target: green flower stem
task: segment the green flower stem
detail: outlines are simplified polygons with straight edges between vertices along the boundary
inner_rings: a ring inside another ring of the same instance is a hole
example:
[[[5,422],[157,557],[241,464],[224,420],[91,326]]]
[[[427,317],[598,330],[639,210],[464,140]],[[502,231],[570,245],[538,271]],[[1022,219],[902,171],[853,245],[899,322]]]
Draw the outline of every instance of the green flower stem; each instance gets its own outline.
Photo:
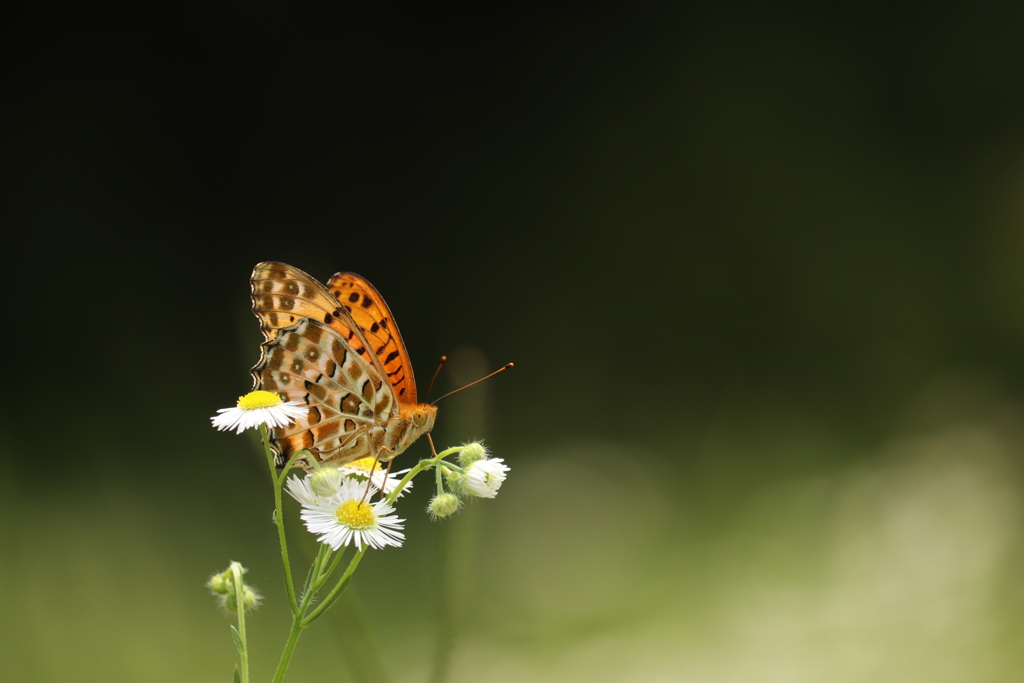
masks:
[[[286,588],[290,607],[294,618],[300,614],[294,588],[284,525],[282,494],[282,487],[287,470],[287,466],[279,477],[276,471],[273,453],[270,448],[268,431],[265,425],[261,423],[260,428],[261,437],[274,485],[275,507],[275,521],[277,526]]]
[[[435,466],[448,456],[462,451],[465,447],[457,446],[445,450],[440,453],[434,458],[425,459],[418,462],[416,466],[411,469],[394,489],[385,499],[388,504],[393,504],[408,482],[419,473]]]
[[[327,545],[322,545],[317,557],[314,561],[311,573],[303,594],[298,614],[294,616],[292,626],[273,681],[275,683],[280,683],[283,679],[302,631],[327,610],[343,593],[368,546],[364,547],[356,553],[338,584],[318,607],[303,618],[316,592],[315,586],[323,583],[337,565],[341,553],[334,557],[326,571],[321,572],[331,553]]]
[[[344,553],[344,551],[335,553],[330,565],[323,573],[315,588],[319,590],[327,580],[337,567]]]
[[[357,551],[350,561],[348,566],[338,583],[320,605],[306,616],[302,621],[303,628],[308,626],[325,612],[341,595],[350,581],[351,577],[369,546],[364,546]]]
[[[319,560],[319,554],[310,565],[306,577],[304,584],[303,595],[309,591],[309,587],[313,585],[317,576],[317,563]]]
[[[333,553],[326,545],[322,545],[310,569],[301,598],[297,600],[293,584],[283,520],[283,512],[281,491],[288,469],[301,452],[294,454],[281,473],[277,473],[265,426],[260,425],[261,435],[274,482],[275,496],[275,519],[277,523],[287,590],[293,615],[293,622],[272,683],[281,683],[286,672],[301,633],[332,606],[344,592],[361,560],[369,546],[364,546],[353,555],[342,577],[322,602],[309,612],[311,602],[318,591],[336,569],[344,552]],[[437,465],[446,457],[462,451],[464,447],[459,446],[444,450],[433,458],[422,460],[409,472],[385,499],[391,505],[411,479],[419,473]],[[441,483],[441,473],[438,467],[438,483]],[[243,669],[243,676],[247,676],[247,669]]]
[[[303,596],[315,593],[324,580],[324,566],[328,557],[332,552],[330,548],[324,544],[320,544],[318,550],[317,556],[312,564],[303,589]],[[307,602],[304,598],[303,602],[304,606]]]
[[[299,637],[303,629],[300,618],[296,615],[293,619],[293,623],[280,660],[277,670],[273,679],[273,683],[281,683],[287,670],[289,664]]]
[[[245,610],[241,564],[232,561],[231,568],[233,579],[238,622],[238,638],[240,662],[240,677],[241,683],[248,683],[248,658],[245,619]]]
[[[293,615],[293,623],[275,674],[274,683],[280,683],[283,679],[298,641],[299,637],[308,624],[304,622],[302,616],[309,607],[316,594],[315,585],[327,577],[321,575],[321,570],[331,551],[326,545],[321,545],[320,549],[310,568],[302,595],[301,603],[297,606],[297,610]]]

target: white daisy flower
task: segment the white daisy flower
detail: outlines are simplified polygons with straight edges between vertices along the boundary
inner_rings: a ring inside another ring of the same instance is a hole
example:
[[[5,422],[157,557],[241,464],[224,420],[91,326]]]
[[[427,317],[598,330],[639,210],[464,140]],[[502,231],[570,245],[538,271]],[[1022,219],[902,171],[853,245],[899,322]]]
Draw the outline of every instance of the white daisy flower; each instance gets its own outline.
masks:
[[[257,427],[263,423],[272,428],[287,425],[298,419],[304,418],[309,410],[299,402],[293,401],[285,402],[275,393],[260,390],[251,392],[239,398],[236,407],[218,410],[218,415],[211,418],[213,425],[219,430],[235,429],[238,434],[245,429]]]
[[[327,499],[339,493],[345,478],[341,471],[335,467],[320,467],[316,471],[307,474],[303,477],[295,476],[290,477],[286,480],[285,485],[287,492],[303,506],[314,506]]]
[[[402,479],[405,474],[409,472],[409,468],[395,472],[387,473],[383,465],[378,461],[374,467],[374,457],[366,457],[338,467],[343,475],[356,480],[365,482],[368,477],[373,486],[385,495],[390,494]],[[400,497],[412,488],[412,480],[404,486],[398,497]]]
[[[494,498],[507,475],[510,468],[503,464],[503,458],[488,458],[473,462],[466,468],[462,485],[463,490],[473,496],[484,498]]]
[[[292,476],[287,479],[285,485],[287,492],[303,506],[314,506],[319,504],[323,497],[313,492],[311,484],[311,477],[307,475],[303,477]]]
[[[365,484],[350,480],[343,483],[338,494],[326,499],[320,499],[310,504],[303,503],[303,509],[300,515],[310,532],[318,535],[318,540],[336,550],[348,545],[354,545],[360,549],[364,546],[379,548],[387,546],[401,546],[405,536],[400,530],[404,521],[393,514],[394,508],[381,500],[373,503],[363,500],[366,489]]]

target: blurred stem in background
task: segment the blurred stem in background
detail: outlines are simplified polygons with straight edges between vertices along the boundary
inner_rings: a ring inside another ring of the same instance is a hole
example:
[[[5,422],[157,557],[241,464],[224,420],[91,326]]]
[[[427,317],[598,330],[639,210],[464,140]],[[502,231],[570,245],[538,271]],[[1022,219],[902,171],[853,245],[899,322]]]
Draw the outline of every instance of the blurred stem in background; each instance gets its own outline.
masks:
[[[344,648],[345,660],[348,664],[352,680],[362,683],[387,683],[390,679],[383,662],[382,649],[373,629],[366,617],[366,609],[356,586],[350,586],[335,609],[336,618],[332,620],[338,631],[338,640]]]
[[[472,593],[474,568],[476,561],[475,549],[478,545],[480,518],[476,505],[467,505],[460,511],[458,524],[444,524],[439,531],[442,539],[435,584],[439,589],[437,611],[437,636],[431,674],[431,683],[445,683],[450,677],[452,655],[459,635],[458,626],[464,619],[466,599]],[[489,383],[484,382],[474,388],[471,396],[459,395],[453,396],[444,407],[446,415],[443,422],[446,442],[474,440],[485,432],[488,405]],[[463,348],[453,353],[448,368],[451,388],[462,387],[489,373],[487,360],[481,352],[473,348]]]

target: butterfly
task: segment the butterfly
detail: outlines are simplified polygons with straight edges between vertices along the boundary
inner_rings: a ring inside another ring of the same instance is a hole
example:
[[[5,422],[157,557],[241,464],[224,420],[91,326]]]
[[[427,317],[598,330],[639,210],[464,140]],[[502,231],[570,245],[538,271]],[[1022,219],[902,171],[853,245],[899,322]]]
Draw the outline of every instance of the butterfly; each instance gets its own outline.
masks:
[[[385,463],[408,448],[418,437],[431,431],[436,417],[436,406],[419,402],[411,361],[389,308],[375,288],[361,276],[348,272],[335,273],[325,287],[303,271],[280,262],[262,262],[255,267],[251,278],[252,308],[259,321],[265,340],[261,345],[261,358],[251,371],[256,388],[279,394],[286,401],[298,401],[309,409],[305,418],[271,431],[270,442],[278,467],[284,467],[295,453],[304,449],[309,452],[296,458],[296,464],[311,472],[314,458],[319,464],[337,466],[366,457],[377,457]]]

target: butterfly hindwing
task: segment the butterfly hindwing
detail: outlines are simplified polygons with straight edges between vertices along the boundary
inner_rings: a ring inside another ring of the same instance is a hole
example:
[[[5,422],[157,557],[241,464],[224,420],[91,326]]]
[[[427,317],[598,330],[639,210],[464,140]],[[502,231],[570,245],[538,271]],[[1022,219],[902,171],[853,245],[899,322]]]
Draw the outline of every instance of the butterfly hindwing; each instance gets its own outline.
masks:
[[[390,386],[380,375],[376,367],[354,352],[347,340],[333,328],[313,318],[304,318],[294,325],[278,330],[274,338],[263,344],[263,356],[252,372],[260,389],[280,394],[286,401],[296,401],[309,408],[308,416],[288,426],[272,429],[271,441],[281,467],[299,449],[309,449],[317,460],[337,465],[371,455],[369,429],[387,422],[398,409]]]

